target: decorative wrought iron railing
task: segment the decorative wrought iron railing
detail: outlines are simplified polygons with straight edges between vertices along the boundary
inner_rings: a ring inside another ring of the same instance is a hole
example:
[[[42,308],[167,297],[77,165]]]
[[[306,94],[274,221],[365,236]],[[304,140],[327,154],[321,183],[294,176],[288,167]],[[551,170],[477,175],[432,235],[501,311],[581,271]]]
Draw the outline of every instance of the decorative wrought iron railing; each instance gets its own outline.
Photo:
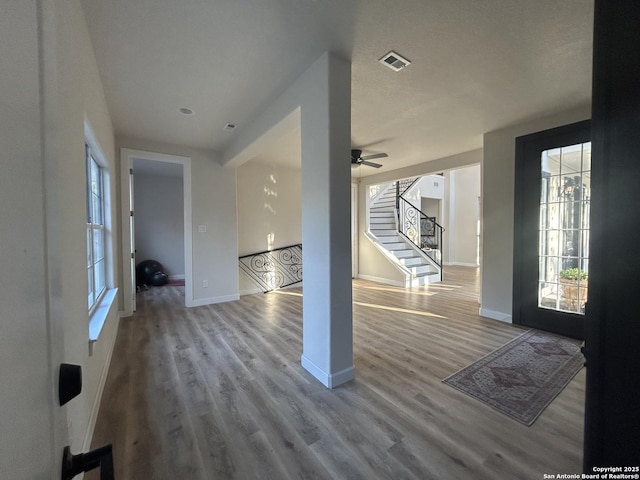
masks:
[[[439,268],[441,281],[442,279],[442,243],[444,228],[437,222],[435,217],[430,217],[423,212],[403,197],[401,192],[406,192],[417,179],[403,190],[399,181],[396,186],[396,205],[398,220],[398,232],[423,251]]]
[[[404,179],[396,181],[396,199],[397,199],[406,193],[421,177],[417,177],[413,178]]]
[[[264,293],[280,288],[292,285],[302,281],[302,244],[289,246],[239,257],[240,268]]]

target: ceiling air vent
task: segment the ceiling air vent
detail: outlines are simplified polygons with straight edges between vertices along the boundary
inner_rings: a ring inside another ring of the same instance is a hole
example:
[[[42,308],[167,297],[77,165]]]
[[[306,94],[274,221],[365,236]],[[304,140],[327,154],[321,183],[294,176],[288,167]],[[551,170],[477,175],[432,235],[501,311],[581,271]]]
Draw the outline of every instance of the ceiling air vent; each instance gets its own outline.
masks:
[[[396,72],[401,70],[405,67],[412,63],[407,59],[401,56],[394,51],[390,51],[379,60],[379,62],[387,66]]]

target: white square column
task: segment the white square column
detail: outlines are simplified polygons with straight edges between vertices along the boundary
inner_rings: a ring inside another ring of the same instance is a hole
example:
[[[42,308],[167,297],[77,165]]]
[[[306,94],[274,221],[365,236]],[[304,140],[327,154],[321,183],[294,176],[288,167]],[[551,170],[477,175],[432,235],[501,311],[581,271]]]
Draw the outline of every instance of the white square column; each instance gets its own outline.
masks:
[[[350,155],[351,129],[351,66],[349,62],[326,53],[315,62],[304,74],[304,95],[300,102],[302,153],[302,225],[304,282],[303,311],[303,341],[302,366],[330,389],[354,378],[353,355],[351,261],[350,204],[351,172]]]

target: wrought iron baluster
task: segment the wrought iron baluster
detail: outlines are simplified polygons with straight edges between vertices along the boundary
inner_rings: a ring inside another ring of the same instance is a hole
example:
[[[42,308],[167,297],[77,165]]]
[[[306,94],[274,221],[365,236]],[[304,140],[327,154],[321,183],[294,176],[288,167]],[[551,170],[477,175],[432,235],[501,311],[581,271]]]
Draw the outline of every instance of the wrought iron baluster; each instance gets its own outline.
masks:
[[[302,245],[298,244],[258,253],[244,256],[239,258],[239,265],[241,270],[265,293],[272,290],[292,285],[302,281]]]

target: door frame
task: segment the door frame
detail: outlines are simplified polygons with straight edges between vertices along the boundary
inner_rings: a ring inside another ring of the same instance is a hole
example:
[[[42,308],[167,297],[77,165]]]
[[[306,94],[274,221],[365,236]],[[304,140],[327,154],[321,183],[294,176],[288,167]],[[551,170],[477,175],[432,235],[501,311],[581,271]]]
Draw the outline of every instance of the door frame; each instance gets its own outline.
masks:
[[[537,288],[531,292],[531,272],[532,267],[529,238],[525,233],[532,230],[538,231],[539,214],[531,215],[527,210],[526,199],[535,194],[539,199],[540,191],[540,174],[534,181],[527,170],[528,162],[533,157],[546,150],[591,141],[591,120],[583,121],[550,129],[516,138],[514,197],[513,302],[512,323],[522,325],[580,339],[584,338],[585,318],[576,314],[545,309],[537,307]],[[534,303],[539,312],[534,321],[529,320]],[[535,248],[535,275],[538,276],[538,249]]]
[[[133,209],[131,194],[132,188],[130,171],[133,167],[133,160],[138,159],[181,164],[183,168],[184,249],[185,287],[185,307],[193,306],[193,294],[192,271],[193,260],[192,247],[192,197],[191,174],[191,157],[186,157],[125,148],[120,148],[121,193],[122,217],[121,223],[122,233],[123,288],[124,302],[123,317],[132,315],[136,307],[135,303],[136,287],[134,278],[136,269],[132,268],[131,256],[132,252],[128,246],[134,244],[132,240],[133,231],[130,226],[130,213]]]
[[[358,278],[358,184],[351,182],[351,237],[352,253],[351,251],[352,259],[352,278]]]

